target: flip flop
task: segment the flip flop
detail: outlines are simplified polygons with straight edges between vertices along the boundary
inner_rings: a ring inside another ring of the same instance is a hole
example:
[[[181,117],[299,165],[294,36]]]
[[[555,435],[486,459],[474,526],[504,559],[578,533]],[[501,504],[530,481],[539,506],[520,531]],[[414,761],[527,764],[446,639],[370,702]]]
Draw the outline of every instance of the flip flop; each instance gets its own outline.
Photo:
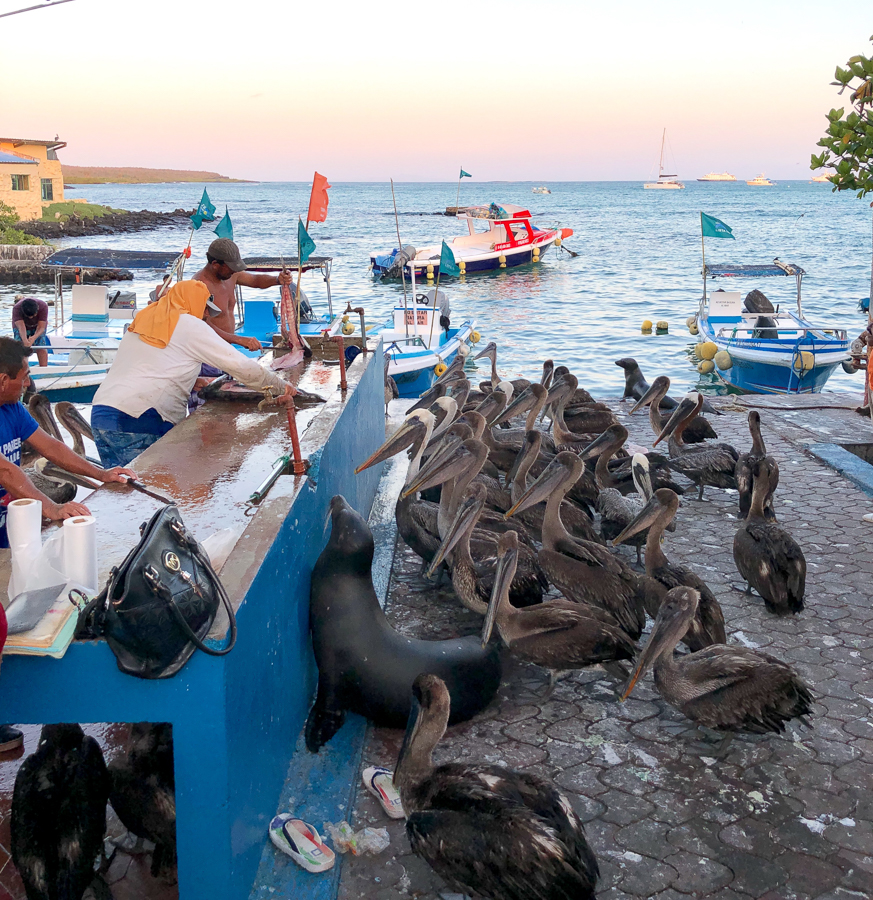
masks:
[[[293,859],[304,869],[313,873],[320,873],[332,868],[335,861],[335,854],[322,840],[316,828],[286,812],[273,817],[269,827],[269,836],[274,845]]]
[[[386,814],[393,819],[400,819],[405,818],[405,814],[400,796],[393,782],[393,771],[376,765],[365,769],[362,774],[362,778],[364,785],[371,794],[376,797]]]

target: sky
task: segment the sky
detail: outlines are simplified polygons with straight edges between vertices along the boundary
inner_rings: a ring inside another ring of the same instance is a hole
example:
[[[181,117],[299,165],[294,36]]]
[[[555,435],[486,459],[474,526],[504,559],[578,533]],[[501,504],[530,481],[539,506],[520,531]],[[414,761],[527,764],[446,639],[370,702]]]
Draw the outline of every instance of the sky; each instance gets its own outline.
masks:
[[[667,170],[687,180],[725,169],[744,179],[762,172],[775,179],[809,178],[809,158],[825,126],[825,112],[842,103],[831,83],[835,67],[857,53],[869,54],[873,15],[839,14],[808,0],[736,0],[732,3],[602,0],[443,0],[439,3],[339,0],[303,3],[272,0],[75,0],[64,5],[0,19],[0,135],[65,140],[62,163],[196,169],[263,181],[307,181],[315,168],[337,181],[452,181],[461,165],[479,180],[575,181],[647,179],[656,175],[663,128],[667,128]],[[40,0],[0,0],[1,14]]]

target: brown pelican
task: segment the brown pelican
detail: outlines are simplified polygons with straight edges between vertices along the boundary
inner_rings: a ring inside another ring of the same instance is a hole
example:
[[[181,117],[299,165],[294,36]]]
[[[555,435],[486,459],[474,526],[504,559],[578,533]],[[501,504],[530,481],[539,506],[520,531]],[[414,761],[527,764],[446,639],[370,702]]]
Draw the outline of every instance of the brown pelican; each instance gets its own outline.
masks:
[[[419,408],[427,408],[439,398],[446,395],[451,386],[465,378],[463,370],[464,366],[464,361],[459,353],[449,365],[444,373],[434,383],[407,411],[407,415]]]
[[[675,516],[679,501],[677,495],[668,489],[659,489],[634,520],[614,539],[613,544],[618,545],[637,532],[648,528],[645,563],[646,567],[645,602],[646,610],[652,618],[656,617],[666,594],[675,587],[682,586],[693,588],[699,594],[700,602],[696,605],[697,613],[682,641],[694,652],[714,643],[724,643],[726,639],[724,616],[718,601],[705,583],[691,570],[684,566],[670,563],[663,552],[662,543],[664,532]]]
[[[511,400],[514,392],[512,385],[508,382],[504,381],[499,383],[495,389],[489,393],[474,407],[475,411],[485,416],[488,426],[491,426],[495,420],[499,417]]]
[[[702,396],[698,392],[696,399],[688,395],[682,400],[665,426],[654,442],[653,446],[657,445],[663,438],[669,435],[670,467],[684,475],[699,486],[698,500],[703,500],[703,492],[706,485],[722,488],[736,488],[734,472],[738,455],[737,451],[729,444],[717,443],[688,447],[684,444],[683,433],[688,424],[698,414],[703,402]]]
[[[433,751],[445,733],[452,703],[444,682],[435,675],[421,674],[413,684],[413,703],[406,732],[395,769],[394,780],[407,815],[406,830],[413,852],[425,860],[448,884],[451,890],[492,900],[593,900],[599,873],[596,859],[585,839],[583,826],[567,798],[552,783],[529,772],[517,772],[500,766],[450,763],[435,767],[432,760]]]
[[[645,625],[644,586],[630,567],[600,544],[574,538],[566,530],[560,516],[561,502],[572,485],[583,474],[584,464],[573,452],[563,450],[507,513],[507,518],[547,498],[542,530],[542,548],[538,555],[539,562],[548,579],[569,599],[594,605],[604,609],[614,617],[622,629],[634,640],[638,639]]]
[[[35,486],[55,503],[63,504],[75,500],[78,484],[94,489],[94,484],[54,466],[46,473],[42,470],[48,462],[35,453],[28,454],[29,467],[25,471]],[[31,414],[43,430],[58,441],[63,442],[50,402],[43,394],[35,393],[29,398],[28,407]],[[70,403],[65,405],[73,412],[65,418],[65,426],[73,436],[75,451],[84,457],[84,445],[81,434],[91,437],[90,427]],[[79,427],[76,418],[82,423]]]
[[[515,573],[518,557],[517,534],[508,532],[499,538],[497,569],[482,634],[483,647],[488,643],[495,623],[503,644],[516,656],[550,670],[548,694],[554,688],[557,672],[600,664],[609,664],[635,657],[636,645],[609,614],[599,608],[562,599],[555,599],[522,609],[517,609],[510,604],[509,588]]]
[[[543,362],[543,370],[540,383],[548,390],[551,385],[554,375],[555,366],[552,359],[548,359]]]
[[[801,718],[813,712],[811,691],[791,666],[767,654],[744,647],[719,643],[683,656],[675,657],[673,652],[695,615],[699,594],[693,588],[682,586],[673,589],[665,596],[648,641],[642,650],[636,667],[621,698],[626,698],[644,672],[654,664],[654,685],[664,700],[697,724],[725,733],[725,737],[716,754],[722,755],[735,732],[759,734],[784,731],[785,723],[795,718]]]
[[[631,415],[644,406],[648,405],[650,426],[656,436],[660,434],[669,420],[670,416],[661,413],[664,399],[670,386],[670,379],[665,376],[659,376],[653,382],[651,386],[642,396],[630,410]],[[699,414],[692,419],[684,429],[682,436],[686,444],[693,443],[700,443],[708,439],[713,439],[718,437],[711,424]]]
[[[389,375],[388,370],[390,358],[390,354],[385,354],[384,363],[384,399],[387,418],[388,414],[388,406],[391,401],[399,398],[399,389],[393,377]]]
[[[734,537],[733,552],[735,563],[739,572],[748,585],[747,593],[754,587],[763,598],[768,610],[777,614],[798,613],[804,608],[806,561],[802,550],[790,534],[774,522],[765,518],[764,497],[772,494],[778,482],[778,469],[774,461],[766,457],[755,462],[753,466],[754,485],[751,506],[746,520],[739,527]]]
[[[576,392],[578,381],[572,374],[566,374],[562,380],[564,387],[553,406],[553,416],[552,429],[556,446],[566,449],[581,449],[580,445],[585,446],[604,430],[616,422],[614,414],[602,404],[594,404],[590,406],[577,406],[572,421],[573,429],[585,428],[584,432],[571,430],[565,419],[565,411],[569,400]]]
[[[496,365],[497,345],[494,341],[487,343],[486,347],[475,356],[473,360],[478,360],[484,358],[489,358],[491,362],[491,368],[490,381],[480,383],[480,390],[487,392],[492,390],[496,390],[502,379],[498,376]],[[514,392],[521,392],[530,386],[531,382],[527,379],[521,378],[517,378],[510,382],[513,388]]]
[[[767,456],[766,449],[761,432],[760,414],[755,410],[751,410],[748,415],[748,425],[752,440],[752,447],[750,451],[739,455],[735,469],[735,477],[739,493],[739,519],[747,519],[752,501],[753,479],[752,470],[755,463]],[[764,499],[764,517],[770,520],[776,519],[772,501],[772,493]],[[778,484],[778,469],[776,480]]]
[[[454,520],[425,574],[430,577],[447,556],[451,553],[450,569],[453,586],[460,601],[467,608],[481,615],[485,615],[495,580],[496,553],[486,558],[473,559],[470,546],[470,539],[477,525],[485,503],[484,487],[480,484],[473,484],[460,505]],[[537,564],[531,550],[524,547],[524,563],[520,571],[514,571],[509,589],[511,602],[516,606],[527,607],[541,602],[544,590],[548,590],[548,581]],[[512,531],[517,545],[518,535]]]

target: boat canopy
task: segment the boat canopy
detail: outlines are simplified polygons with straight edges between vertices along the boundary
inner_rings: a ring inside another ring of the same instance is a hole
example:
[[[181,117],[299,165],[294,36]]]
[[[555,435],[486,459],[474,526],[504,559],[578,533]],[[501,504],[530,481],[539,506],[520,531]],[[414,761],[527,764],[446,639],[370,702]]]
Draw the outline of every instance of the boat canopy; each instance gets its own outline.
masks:
[[[807,274],[802,268],[794,264],[784,264],[776,262],[772,264],[748,264],[744,265],[708,264],[704,267],[704,276],[715,277],[748,277],[795,276]]]
[[[292,270],[300,268],[304,271],[309,271],[319,269],[329,270],[332,257],[310,256],[308,260],[299,267],[297,256],[290,256],[280,257],[268,257],[264,256],[254,257],[245,257],[244,261],[248,270],[268,272],[278,272],[285,268]]]
[[[43,261],[43,265],[61,267],[101,268],[118,269],[164,269],[172,265],[182,253],[178,251],[137,251],[106,249],[64,248],[53,253]]]

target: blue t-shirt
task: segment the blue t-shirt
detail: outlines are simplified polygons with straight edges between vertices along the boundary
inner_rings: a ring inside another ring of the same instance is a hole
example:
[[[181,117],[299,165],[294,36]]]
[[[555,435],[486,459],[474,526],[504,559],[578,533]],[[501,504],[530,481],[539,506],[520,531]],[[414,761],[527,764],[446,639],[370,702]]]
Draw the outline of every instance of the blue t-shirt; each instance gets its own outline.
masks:
[[[7,461],[20,466],[21,454],[21,442],[32,436],[39,427],[36,421],[22,403],[18,402],[0,405],[0,453]],[[11,498],[7,491],[0,485],[0,547],[9,547],[6,528],[7,506]]]

